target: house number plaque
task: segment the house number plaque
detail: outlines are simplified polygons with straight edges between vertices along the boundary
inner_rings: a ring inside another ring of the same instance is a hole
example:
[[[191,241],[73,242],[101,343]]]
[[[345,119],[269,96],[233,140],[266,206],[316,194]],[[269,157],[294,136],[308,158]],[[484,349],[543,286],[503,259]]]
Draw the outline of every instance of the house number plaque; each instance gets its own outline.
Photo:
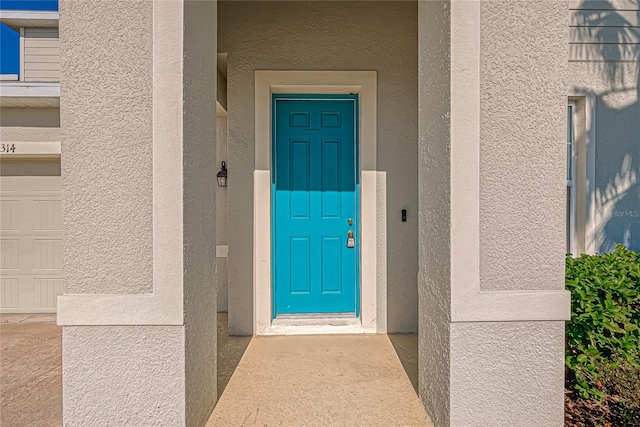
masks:
[[[0,153],[15,153],[16,149],[15,144],[11,143],[12,144],[3,143],[1,144],[0,145]]]

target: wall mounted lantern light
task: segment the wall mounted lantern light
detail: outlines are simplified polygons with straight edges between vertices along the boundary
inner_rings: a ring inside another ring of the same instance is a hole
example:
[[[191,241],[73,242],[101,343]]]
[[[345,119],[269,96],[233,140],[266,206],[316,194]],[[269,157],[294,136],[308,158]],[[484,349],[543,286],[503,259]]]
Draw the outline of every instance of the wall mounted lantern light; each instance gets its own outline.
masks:
[[[217,178],[218,186],[221,187],[227,187],[227,170],[225,161],[222,161],[221,165],[221,169],[217,174]]]

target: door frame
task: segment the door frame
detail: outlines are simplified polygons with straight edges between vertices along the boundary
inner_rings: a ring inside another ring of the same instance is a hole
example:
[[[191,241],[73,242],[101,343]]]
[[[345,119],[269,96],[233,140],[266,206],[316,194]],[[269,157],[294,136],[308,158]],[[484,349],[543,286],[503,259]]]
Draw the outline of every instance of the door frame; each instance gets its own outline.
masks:
[[[377,172],[376,148],[377,104],[377,73],[373,71],[263,71],[255,71],[255,143],[253,233],[253,277],[254,293],[253,297],[254,333],[258,335],[342,333],[386,333],[386,216],[385,177],[384,172]],[[360,316],[355,319],[338,319],[319,316],[313,319],[299,320],[272,319],[272,221],[271,198],[272,94],[358,94],[359,102],[358,132],[359,136],[360,223]]]

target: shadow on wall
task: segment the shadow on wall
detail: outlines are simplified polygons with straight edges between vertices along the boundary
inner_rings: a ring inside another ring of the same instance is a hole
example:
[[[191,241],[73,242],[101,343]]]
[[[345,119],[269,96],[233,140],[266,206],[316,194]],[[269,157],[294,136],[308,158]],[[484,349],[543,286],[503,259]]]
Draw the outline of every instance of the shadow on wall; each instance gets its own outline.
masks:
[[[640,251],[640,142],[640,0],[627,0],[624,4],[626,10],[613,10],[621,6],[618,0],[605,0],[597,2],[598,10],[587,10],[595,8],[592,1],[582,0],[580,8],[573,13],[570,58],[588,61],[595,75],[605,76],[607,83],[596,92],[596,158],[595,193],[596,223],[595,248],[598,253],[613,251],[616,243],[621,243],[634,250]]]

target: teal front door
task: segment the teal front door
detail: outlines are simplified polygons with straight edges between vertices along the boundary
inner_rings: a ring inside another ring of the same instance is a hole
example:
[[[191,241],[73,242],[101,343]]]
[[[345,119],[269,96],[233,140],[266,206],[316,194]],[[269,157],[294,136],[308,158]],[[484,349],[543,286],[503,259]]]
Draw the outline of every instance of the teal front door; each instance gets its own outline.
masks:
[[[273,304],[273,316],[289,314],[352,313],[357,317],[359,309],[359,195],[358,170],[357,95],[273,95],[272,150],[272,212],[273,216],[272,245],[274,299]]]

